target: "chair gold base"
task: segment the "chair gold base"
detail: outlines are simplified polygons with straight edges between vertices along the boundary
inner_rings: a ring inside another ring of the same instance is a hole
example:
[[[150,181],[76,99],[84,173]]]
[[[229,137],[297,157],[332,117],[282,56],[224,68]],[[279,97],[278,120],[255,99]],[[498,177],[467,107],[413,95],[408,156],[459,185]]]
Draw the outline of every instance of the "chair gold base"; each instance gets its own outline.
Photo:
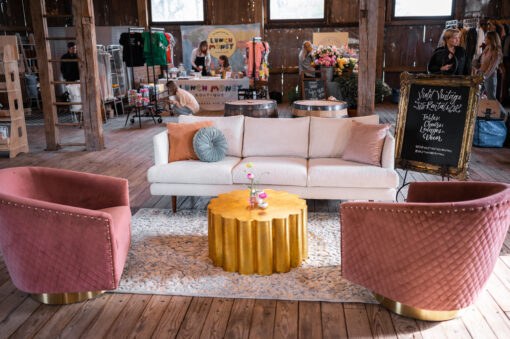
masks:
[[[37,294],[31,294],[32,298],[44,304],[49,304],[62,305],[76,303],[91,299],[104,293],[106,291],[90,291],[86,292],[64,293],[51,294],[49,293]]]
[[[412,307],[390,299],[378,294],[373,292],[374,296],[381,305],[391,311],[397,314],[408,317],[420,320],[429,321],[444,321],[448,320],[453,319],[459,316],[464,309],[459,310],[447,311],[440,311],[423,309]]]

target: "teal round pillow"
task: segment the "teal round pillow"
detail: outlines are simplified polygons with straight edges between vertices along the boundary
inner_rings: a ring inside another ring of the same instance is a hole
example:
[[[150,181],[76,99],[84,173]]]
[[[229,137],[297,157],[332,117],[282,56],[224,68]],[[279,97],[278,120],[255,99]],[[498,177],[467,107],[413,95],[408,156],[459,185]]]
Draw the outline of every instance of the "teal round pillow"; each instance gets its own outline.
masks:
[[[228,147],[227,142],[225,137],[221,131],[214,127],[204,127],[195,133],[193,140],[193,147],[195,152],[197,156],[201,161],[208,162],[216,162],[222,160],[225,156],[227,152]]]

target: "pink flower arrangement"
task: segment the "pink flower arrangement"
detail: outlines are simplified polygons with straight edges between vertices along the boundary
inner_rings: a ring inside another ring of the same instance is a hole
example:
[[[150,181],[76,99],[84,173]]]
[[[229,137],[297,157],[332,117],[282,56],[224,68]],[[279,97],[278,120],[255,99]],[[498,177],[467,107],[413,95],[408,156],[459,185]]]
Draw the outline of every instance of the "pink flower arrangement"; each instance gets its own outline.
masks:
[[[263,192],[259,194],[259,198],[262,199],[266,199],[267,198],[267,194],[264,192]]]
[[[248,172],[247,177],[249,180],[253,180],[254,178],[254,174],[253,173],[249,173]]]
[[[335,46],[330,46],[324,47],[320,44],[314,54],[314,60],[312,64],[314,66],[320,66],[340,68],[339,67],[340,60],[345,59],[349,60],[354,59],[357,65],[357,55],[355,49],[349,49],[347,45],[338,48]]]

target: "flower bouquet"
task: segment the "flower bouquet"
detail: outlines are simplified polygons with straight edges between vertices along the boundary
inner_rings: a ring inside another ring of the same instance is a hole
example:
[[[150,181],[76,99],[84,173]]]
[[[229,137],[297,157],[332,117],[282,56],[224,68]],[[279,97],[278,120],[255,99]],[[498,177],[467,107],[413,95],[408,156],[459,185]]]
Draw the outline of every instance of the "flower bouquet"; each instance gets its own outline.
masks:
[[[337,59],[341,57],[340,50],[335,46],[330,46],[324,47],[320,44],[314,54],[314,60],[312,66],[337,67]]]
[[[258,191],[256,187],[255,176],[252,170],[254,165],[250,162],[246,163],[247,179],[250,181],[248,185],[249,190],[250,194],[248,201],[250,208],[254,208],[257,204],[261,208],[265,208],[268,206],[266,200],[263,200],[267,198],[267,194],[262,191]]]

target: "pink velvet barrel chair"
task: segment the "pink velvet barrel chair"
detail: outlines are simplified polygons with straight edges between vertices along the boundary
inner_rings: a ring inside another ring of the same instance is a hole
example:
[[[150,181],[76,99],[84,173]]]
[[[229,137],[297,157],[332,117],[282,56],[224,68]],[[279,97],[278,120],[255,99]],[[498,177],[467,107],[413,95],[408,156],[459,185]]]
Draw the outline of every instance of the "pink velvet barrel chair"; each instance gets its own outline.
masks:
[[[502,183],[468,182],[426,182],[410,184],[407,203],[381,203],[349,202],[341,204],[341,241],[342,277],[372,290],[376,298],[382,305],[399,314],[423,320],[438,321],[456,318],[461,310],[473,304],[492,273],[510,224],[510,186]]]
[[[57,169],[34,167],[18,167],[0,170],[0,250],[14,285],[20,290],[28,293],[41,302],[51,304],[63,304],[82,301],[117,288],[124,266],[131,238],[129,195],[127,180],[104,176]]]

